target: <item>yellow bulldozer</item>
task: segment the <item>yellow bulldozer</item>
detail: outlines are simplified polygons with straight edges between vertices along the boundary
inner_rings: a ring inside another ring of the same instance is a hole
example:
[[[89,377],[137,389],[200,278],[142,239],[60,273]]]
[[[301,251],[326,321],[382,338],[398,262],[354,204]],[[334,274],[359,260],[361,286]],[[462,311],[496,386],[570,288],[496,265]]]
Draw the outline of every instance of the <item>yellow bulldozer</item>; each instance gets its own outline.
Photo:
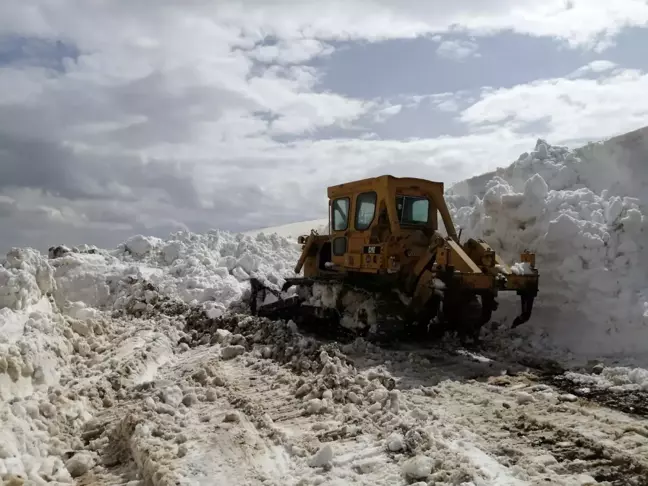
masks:
[[[299,324],[330,328],[370,339],[389,341],[404,335],[417,339],[455,332],[464,343],[469,338],[478,343],[480,330],[497,308],[496,298],[499,291],[516,291],[521,298],[521,313],[513,323],[515,327],[529,320],[538,290],[538,272],[535,265],[535,254],[527,251],[520,254],[520,261],[509,267],[483,239],[469,239],[461,244],[445,201],[443,183],[416,178],[400,178],[387,175],[328,187],[329,209],[329,234],[319,234],[314,230],[297,240],[303,249],[293,272],[301,277],[287,278],[281,290],[251,279],[250,309],[253,314],[275,319],[291,319]],[[445,228],[445,236],[439,230],[438,221],[439,215]]]

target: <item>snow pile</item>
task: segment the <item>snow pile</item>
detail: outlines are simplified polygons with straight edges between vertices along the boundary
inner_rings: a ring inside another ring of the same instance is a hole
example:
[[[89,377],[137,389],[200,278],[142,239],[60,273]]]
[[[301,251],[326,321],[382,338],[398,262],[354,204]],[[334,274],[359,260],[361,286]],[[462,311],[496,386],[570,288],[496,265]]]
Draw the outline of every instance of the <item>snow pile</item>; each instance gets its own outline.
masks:
[[[6,483],[26,481],[35,484],[51,481],[71,483],[97,464],[101,443],[90,445],[90,451],[68,453],[89,447],[80,440],[82,428],[99,412],[125,397],[124,391],[153,379],[161,368],[174,361],[176,343],[186,336],[184,314],[190,310],[187,301],[196,304],[211,317],[221,314],[229,304],[239,299],[247,287],[250,276],[257,276],[268,283],[280,285],[297,258],[300,246],[276,235],[243,236],[220,232],[203,235],[176,232],[166,240],[141,236],[132,237],[113,251],[84,246],[72,249],[62,246],[50,248],[49,259],[33,249],[13,249],[0,264],[0,425],[0,478]],[[223,348],[224,358],[240,354],[240,344]],[[136,446],[130,454],[139,455]]]
[[[45,259],[36,251],[29,249],[16,249],[11,250],[7,255],[0,269],[0,308],[12,310],[24,310],[35,304],[46,294],[52,290],[54,286],[53,271]]]
[[[97,250],[92,253],[71,252],[52,261],[56,271],[59,301],[82,302],[87,306],[105,309],[119,308],[124,305],[122,283],[130,278],[149,281],[163,295],[176,297],[188,303],[194,302],[222,310],[230,304],[240,300],[249,285],[249,277],[257,277],[267,285],[281,287],[285,277],[294,275],[292,269],[299,256],[300,246],[275,234],[270,235],[260,234],[254,237],[217,231],[205,234],[197,234],[182,232],[172,234],[166,240],[138,235],[132,237],[112,251]]]
[[[98,460],[95,451],[68,452],[85,449],[80,435],[85,425],[98,411],[111,407],[125,387],[133,387],[151,379],[159,369],[173,359],[175,345],[182,335],[183,321],[174,322],[157,314],[156,320],[119,319],[91,306],[103,300],[121,303],[134,315],[137,310],[133,304],[146,290],[142,284],[124,277],[127,267],[105,252],[82,253],[59,252],[60,257],[49,261],[32,249],[13,249],[0,266],[2,303],[0,307],[0,424],[0,478],[6,484],[74,483],[74,478],[87,472]],[[158,308],[179,313],[186,309],[164,296],[155,296],[153,301]],[[115,279],[106,278],[113,274],[107,269],[112,262]],[[104,281],[105,288],[94,284]]]
[[[139,270],[135,266],[130,267],[106,251],[91,254],[71,252],[50,261],[51,266],[55,269],[55,278],[57,286],[53,294],[57,303],[61,309],[69,309],[72,305],[76,310],[71,312],[81,312],[85,308],[111,308],[114,301],[114,286],[127,275],[137,275]]]
[[[352,468],[366,479],[373,474],[383,483],[396,484],[413,479],[427,479],[439,484],[459,484],[480,475],[459,452],[454,451],[448,437],[457,433],[440,424],[429,426],[438,418],[419,405],[403,404],[403,391],[396,388],[396,381],[383,364],[359,369],[344,353],[355,353],[375,357],[378,364],[385,355],[383,351],[361,339],[346,345],[328,344],[300,335],[292,322],[272,322],[253,317],[233,316],[217,319],[207,319],[204,315],[191,317],[188,322],[192,337],[190,344],[194,348],[206,344],[221,348],[220,359],[204,371],[194,371],[196,379],[225,390],[241,377],[230,374],[225,378],[218,372],[231,357],[222,353],[236,343],[243,349],[238,355],[256,381],[265,383],[259,389],[278,390],[285,386],[291,395],[280,398],[281,409],[301,409],[301,413],[289,412],[294,416],[300,415],[305,422],[299,433],[289,433],[278,423],[274,423],[266,411],[248,400],[235,400],[229,390],[228,400],[236,405],[240,413],[268,435],[274,443],[288,450],[295,464],[302,465],[294,474],[308,484],[318,484],[319,474],[332,468],[349,484],[356,484],[355,474],[343,471],[353,456],[344,450],[346,445],[361,444],[361,458]],[[197,394],[199,401],[208,399],[204,392],[199,390]],[[366,434],[375,435],[379,440],[367,439]],[[210,356],[218,356],[218,352],[210,351]],[[384,466],[392,462],[396,468]],[[428,454],[435,454],[433,462]],[[223,393],[216,390],[216,397]]]
[[[584,374],[576,372],[569,372],[565,373],[565,377],[575,383],[578,383],[584,386],[591,386],[600,389],[609,389],[613,391],[633,391],[640,390],[648,393],[648,370],[639,368],[619,367],[601,367],[598,374]]]
[[[253,275],[270,284],[281,285],[285,276],[292,273],[292,267],[299,256],[299,246],[277,235],[258,234],[255,238],[218,231],[214,231],[203,235],[181,232],[173,234],[166,241],[138,236],[132,238],[125,242],[120,249],[122,253],[116,255],[125,262],[136,262],[151,269],[148,279],[160,288],[161,292],[167,295],[175,295],[188,302],[194,301],[200,302],[213,301],[226,305],[240,298],[244,285]]]
[[[377,317],[376,302],[372,293],[366,291],[343,289],[342,284],[314,284],[312,287],[312,293],[307,300],[307,304],[317,307],[330,308],[336,308],[342,294],[341,302],[343,307],[340,320],[340,325],[348,329],[359,331],[363,329],[368,329],[375,332],[377,321]]]
[[[45,258],[31,249],[12,249],[0,267],[0,399],[6,400],[10,397],[29,395],[34,384],[47,384],[55,381],[57,355],[61,355],[65,348],[64,343],[56,338],[60,333],[60,318],[52,313],[52,305],[46,295],[55,289],[54,271]]]
[[[0,477],[8,484],[28,478],[39,484],[45,479],[63,482],[73,482],[64,466],[55,444],[50,441],[50,436],[58,433],[57,408],[47,395],[48,386],[58,383],[62,370],[70,361],[74,346],[64,335],[65,322],[63,316],[53,311],[53,304],[48,298],[48,294],[55,290],[54,271],[45,258],[31,249],[12,249],[2,262],[0,268],[0,438]],[[63,409],[70,424],[82,413],[83,406]]]
[[[537,349],[538,345],[568,348],[576,355],[592,357],[598,355],[617,356],[646,354],[644,342],[648,339],[648,276],[644,270],[648,251],[648,236],[645,201],[631,196],[610,195],[608,191],[595,192],[583,184],[591,170],[587,162],[566,148],[553,146],[539,140],[533,153],[524,154],[508,168],[498,170],[482,190],[457,193],[467,185],[448,191],[448,200],[456,225],[463,228],[463,237],[482,237],[509,261],[516,261],[520,252],[528,249],[537,253],[537,266],[541,274],[540,291],[531,321],[520,328],[519,332],[533,338],[529,345]]]

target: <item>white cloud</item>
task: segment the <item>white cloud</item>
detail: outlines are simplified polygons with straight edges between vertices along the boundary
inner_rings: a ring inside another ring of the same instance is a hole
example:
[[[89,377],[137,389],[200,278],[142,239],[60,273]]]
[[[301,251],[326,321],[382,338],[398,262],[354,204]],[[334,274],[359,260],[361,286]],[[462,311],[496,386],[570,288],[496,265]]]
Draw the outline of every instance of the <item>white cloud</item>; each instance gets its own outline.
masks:
[[[153,3],[143,0],[128,2],[101,2],[97,0],[57,0],[43,4],[34,0],[3,4],[0,20],[0,31],[14,32],[18,25],[26,36],[60,36],[82,41],[85,48],[104,46],[112,39],[116,44],[127,43],[134,47],[153,50],[165,46],[160,41],[160,33],[165,33],[176,43],[191,45],[203,56],[208,46],[213,52],[223,40],[252,47],[255,41],[269,35],[285,40],[301,40],[301,49],[312,49],[316,40],[404,38],[466,29],[481,33],[497,30],[510,30],[520,33],[561,38],[573,45],[584,44],[594,46],[625,26],[645,26],[648,22],[648,6],[644,0],[575,0],[568,2],[561,0],[457,0],[453,2],[422,2],[418,0],[402,0],[396,3],[391,0],[331,0],[324,3],[313,0],[238,0],[214,3],[210,0],[189,0],[185,2],[163,0]],[[206,46],[200,42],[208,35],[212,41]],[[102,18],[102,28],[97,28],[96,18]]]
[[[443,101],[442,101],[437,104],[437,108],[441,111],[446,112],[455,112],[459,110],[459,107],[456,100],[452,99],[447,99]]]
[[[566,76],[568,78],[576,78],[584,76],[591,74],[596,74],[600,73],[614,69],[617,65],[616,63],[606,60],[597,60],[589,63],[579,68]]]
[[[281,41],[272,45],[259,45],[249,52],[250,56],[261,62],[267,63],[290,64],[297,64],[306,62],[318,57],[328,56],[334,52],[334,48],[329,45],[313,39],[297,39],[292,41]]]
[[[475,42],[469,41],[448,40],[442,41],[436,51],[440,57],[451,59],[460,61],[473,56],[480,56],[477,52],[478,46]]]
[[[539,132],[555,140],[578,140],[586,136],[596,139],[631,130],[648,123],[648,98],[644,95],[648,90],[648,73],[637,70],[626,69],[609,72],[601,71],[601,75],[596,79],[579,78],[575,79],[560,78],[541,80],[508,88],[484,90],[480,100],[462,112],[460,120],[472,126],[489,127],[495,131],[504,126],[507,130],[528,131],[537,123],[547,124]],[[587,69],[591,72],[591,64]]]
[[[376,104],[376,108],[373,114],[373,120],[379,123],[384,121],[397,115],[401,112],[403,108],[403,104],[392,104],[388,102],[384,102],[380,105]]]
[[[271,25],[272,33],[283,38],[294,38],[297,33],[323,39],[381,39],[414,37],[420,35],[468,30],[474,33],[485,33],[502,30],[538,36],[552,36],[565,40],[570,46],[586,46],[594,48],[608,42],[620,29],[627,26],[645,26],[648,22],[648,5],[642,0],[620,0],[611,3],[606,0],[549,0],[542,2],[531,0],[459,0],[452,2],[422,2],[418,0],[403,0],[396,3],[390,0],[332,0],[325,3],[306,0],[276,0],[271,3],[263,0],[245,0],[228,3],[222,10],[222,16],[234,22],[248,12],[248,29],[254,32]]]

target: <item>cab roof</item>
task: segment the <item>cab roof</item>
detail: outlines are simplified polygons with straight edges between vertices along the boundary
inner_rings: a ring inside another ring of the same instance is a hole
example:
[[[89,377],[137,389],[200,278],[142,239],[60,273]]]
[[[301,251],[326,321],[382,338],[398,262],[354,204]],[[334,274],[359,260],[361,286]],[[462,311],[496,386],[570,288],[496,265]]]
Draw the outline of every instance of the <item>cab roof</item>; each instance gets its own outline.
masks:
[[[443,183],[420,178],[404,177],[397,177],[389,175],[383,175],[378,177],[362,179],[328,187],[328,197],[331,198],[373,190],[395,188],[393,189],[405,188],[440,191],[442,194],[445,188]]]

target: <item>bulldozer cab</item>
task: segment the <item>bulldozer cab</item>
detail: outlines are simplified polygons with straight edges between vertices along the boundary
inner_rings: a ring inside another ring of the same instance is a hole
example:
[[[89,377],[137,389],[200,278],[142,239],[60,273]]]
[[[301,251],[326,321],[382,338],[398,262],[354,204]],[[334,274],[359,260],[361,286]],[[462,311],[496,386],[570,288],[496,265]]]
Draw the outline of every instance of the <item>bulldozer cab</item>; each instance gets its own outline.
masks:
[[[382,176],[328,187],[329,207],[329,225],[331,260],[334,265],[360,271],[375,272],[385,267],[386,244],[395,242],[415,232],[419,232],[425,237],[430,238],[438,228],[438,215],[441,214],[449,236],[454,236],[454,229],[443,196],[443,183],[413,178],[399,178],[391,176]]]

